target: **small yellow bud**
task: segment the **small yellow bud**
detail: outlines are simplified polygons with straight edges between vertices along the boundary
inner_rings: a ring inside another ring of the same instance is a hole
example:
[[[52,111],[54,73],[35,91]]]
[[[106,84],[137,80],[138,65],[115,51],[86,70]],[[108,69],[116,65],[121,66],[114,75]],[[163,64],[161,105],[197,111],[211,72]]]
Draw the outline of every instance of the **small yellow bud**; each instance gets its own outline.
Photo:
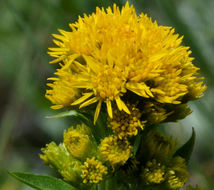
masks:
[[[91,156],[96,153],[96,145],[90,130],[90,128],[84,125],[77,125],[76,129],[72,127],[68,129],[69,130],[64,133],[64,140],[63,142],[70,154],[74,157],[80,160],[84,160],[86,157]]]
[[[99,147],[99,151],[102,159],[109,162],[113,167],[115,164],[119,164],[123,165],[128,160],[131,155],[132,147],[129,143],[127,139],[120,139],[118,136],[112,135],[103,139]]]
[[[162,165],[154,159],[152,160],[147,162],[146,165],[145,169],[144,170],[143,176],[148,184],[157,184],[162,183],[165,179],[164,174],[165,176],[165,167],[166,166]]]
[[[176,157],[171,160],[170,165],[167,172],[166,177],[167,182],[168,186],[172,189],[179,189],[184,186],[185,182],[188,180],[189,174],[187,170],[187,167],[184,159],[180,157]]]

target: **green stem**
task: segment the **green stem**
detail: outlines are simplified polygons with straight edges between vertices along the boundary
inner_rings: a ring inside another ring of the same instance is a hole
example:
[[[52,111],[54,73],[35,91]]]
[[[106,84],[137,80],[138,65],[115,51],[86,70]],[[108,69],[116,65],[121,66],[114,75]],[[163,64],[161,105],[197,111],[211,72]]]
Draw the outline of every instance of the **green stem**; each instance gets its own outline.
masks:
[[[98,185],[98,190],[105,190],[106,185],[106,181],[104,180],[99,184]]]

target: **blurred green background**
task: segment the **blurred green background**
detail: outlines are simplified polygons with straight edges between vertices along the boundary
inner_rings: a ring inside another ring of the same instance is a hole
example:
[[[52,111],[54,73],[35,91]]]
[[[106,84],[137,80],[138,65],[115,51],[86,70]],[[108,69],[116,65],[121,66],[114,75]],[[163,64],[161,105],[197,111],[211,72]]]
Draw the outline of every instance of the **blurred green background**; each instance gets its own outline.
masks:
[[[120,6],[124,5],[126,1],[120,0],[19,0],[0,0],[0,116],[0,190],[29,190],[32,189],[11,178],[6,171],[15,171],[57,175],[52,170],[42,164],[38,156],[41,147],[53,140],[60,142],[64,129],[70,125],[72,125],[72,121],[68,119],[46,119],[45,116],[57,114],[57,112],[49,108],[51,104],[44,97],[46,86],[46,78],[52,75],[56,66],[47,64],[51,58],[47,56],[47,48],[53,46],[51,33],[57,33],[58,28],[69,30],[68,23],[73,22],[78,18],[78,15],[88,14],[94,12],[96,6],[100,6],[107,7],[115,2]],[[194,184],[198,183],[208,190],[214,190],[214,79],[214,0],[134,0],[129,2],[134,5],[138,13],[142,12],[146,13],[160,24],[164,25],[173,26],[179,34],[184,35],[184,44],[191,47],[195,59],[194,63],[201,68],[201,73],[206,79],[206,83],[208,87],[203,98],[194,102],[189,103],[194,112],[181,122],[166,124],[165,129],[167,133],[177,137],[181,145],[191,136],[191,128],[194,127],[197,135],[196,144],[190,164],[190,183]]]

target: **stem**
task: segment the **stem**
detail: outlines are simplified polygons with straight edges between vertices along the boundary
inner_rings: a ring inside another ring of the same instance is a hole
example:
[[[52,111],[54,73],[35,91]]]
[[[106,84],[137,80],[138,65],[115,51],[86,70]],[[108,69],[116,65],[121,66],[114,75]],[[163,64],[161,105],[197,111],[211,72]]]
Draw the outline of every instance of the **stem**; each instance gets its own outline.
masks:
[[[98,186],[98,190],[105,190],[106,185],[106,181],[104,179],[100,184],[96,185]]]

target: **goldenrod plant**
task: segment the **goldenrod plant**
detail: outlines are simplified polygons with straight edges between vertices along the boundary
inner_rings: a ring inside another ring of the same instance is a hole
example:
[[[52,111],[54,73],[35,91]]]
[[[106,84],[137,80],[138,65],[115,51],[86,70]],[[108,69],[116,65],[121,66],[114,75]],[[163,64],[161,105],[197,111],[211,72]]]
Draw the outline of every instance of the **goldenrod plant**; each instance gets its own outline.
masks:
[[[78,124],[70,127],[64,132],[63,141],[58,145],[53,141],[41,149],[40,157],[45,164],[57,170],[61,176],[62,182],[50,177],[49,183],[40,176],[40,184],[33,184],[17,173],[13,175],[19,179],[37,189],[47,190],[56,189],[70,190],[74,189],[85,190],[114,190],[118,189],[131,190],[141,189],[146,190],[177,190],[183,187],[191,174],[188,171],[188,162],[193,148],[195,137],[194,129],[190,138],[183,146],[179,147],[176,140],[161,133],[159,124],[184,118],[191,113],[188,102],[202,97],[205,87],[202,77],[198,74],[199,68],[194,65],[190,48],[182,45],[183,36],[179,36],[172,27],[159,25],[144,13],[137,15],[134,7],[127,2],[120,10],[116,4],[106,9],[97,7],[95,13],[81,17],[74,23],[69,24],[71,31],[58,30],[60,34],[53,34],[55,46],[50,48],[48,53],[53,57],[51,64],[56,64],[57,69],[53,77],[48,78],[48,88],[45,95],[52,103],[51,109],[66,109],[70,111],[60,113],[58,117],[65,115],[71,117],[75,115],[78,119]],[[186,190],[201,189],[200,187],[187,186]],[[48,186],[41,187],[42,182]]]

